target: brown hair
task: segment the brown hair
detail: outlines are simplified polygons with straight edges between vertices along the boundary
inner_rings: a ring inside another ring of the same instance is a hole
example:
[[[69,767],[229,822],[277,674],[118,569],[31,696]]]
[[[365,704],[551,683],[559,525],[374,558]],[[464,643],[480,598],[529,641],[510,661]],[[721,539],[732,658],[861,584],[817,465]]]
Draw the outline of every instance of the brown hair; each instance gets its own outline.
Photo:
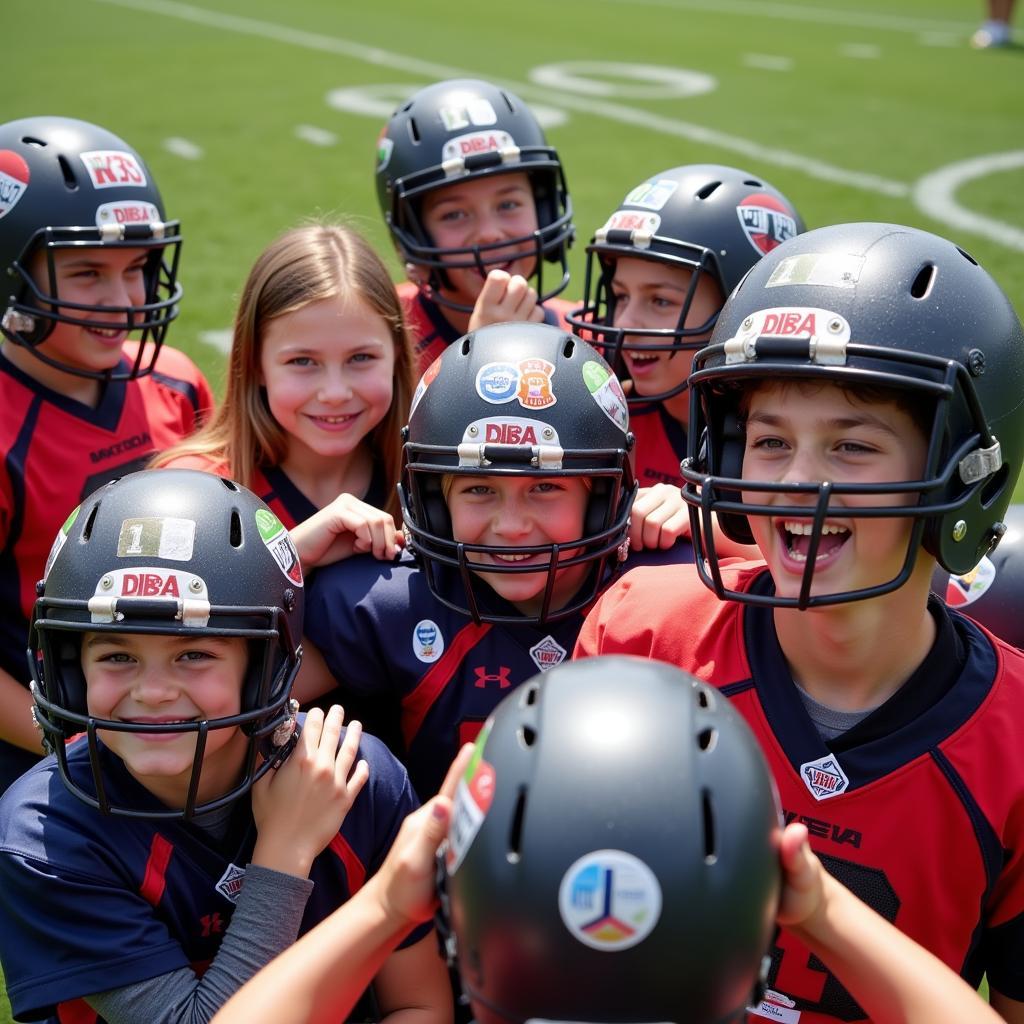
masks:
[[[347,294],[358,298],[388,323],[395,349],[392,403],[388,411],[369,436],[372,452],[382,465],[390,493],[384,508],[398,521],[400,512],[395,486],[400,476],[402,454],[401,433],[411,405],[413,361],[399,298],[384,263],[361,235],[345,225],[312,224],[293,228],[271,243],[258,257],[247,278],[236,313],[225,397],[210,422],[196,434],[156,457],[151,464],[158,467],[183,456],[199,455],[222,459],[231,478],[251,487],[255,467],[277,465],[286,453],[286,433],[271,414],[261,381],[260,354],[267,322],[317,301]]]

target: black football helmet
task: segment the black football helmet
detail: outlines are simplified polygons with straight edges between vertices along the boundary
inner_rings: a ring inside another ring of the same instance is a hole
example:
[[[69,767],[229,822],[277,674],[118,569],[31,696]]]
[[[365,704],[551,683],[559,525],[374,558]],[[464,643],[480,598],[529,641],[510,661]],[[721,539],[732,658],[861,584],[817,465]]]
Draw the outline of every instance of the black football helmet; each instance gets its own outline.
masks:
[[[47,747],[55,754],[64,784],[80,799],[104,813],[131,817],[187,818],[235,800],[291,749],[295,710],[289,694],[301,660],[303,578],[298,556],[286,529],[261,500],[236,482],[200,471],[165,469],[136,472],[105,485],[84,501],[67,520],[54,542],[33,614],[28,650],[36,717]],[[84,633],[122,633],[182,636],[204,635],[246,638],[250,656],[239,715],[209,720],[159,725],[95,719],[88,711],[80,651]],[[197,732],[197,743],[188,798],[183,808],[153,809],[113,805],[105,789],[99,763],[102,730],[140,733]],[[215,800],[195,804],[208,732],[239,727],[250,737],[245,769],[236,786]],[[94,771],[88,784],[70,773],[65,743],[76,734],[85,734]]]
[[[558,153],[549,144],[533,113],[517,95],[490,83],[469,78],[441,81],[418,91],[395,111],[378,138],[376,172],[377,193],[381,209],[402,260],[429,269],[428,283],[435,301],[466,313],[472,310],[443,296],[439,290],[447,285],[445,268],[477,268],[485,277],[490,267],[507,261],[509,246],[532,247],[535,258],[534,280],[540,302],[561,293],[569,281],[567,251],[574,237],[571,202]],[[530,236],[503,240],[494,244],[455,249],[438,249],[422,224],[421,209],[424,194],[454,182],[483,178],[515,171],[525,172],[529,178],[536,206],[538,229]],[[561,272],[552,286],[544,281],[543,263],[558,263]]]
[[[0,288],[0,331],[9,342],[26,348],[45,363],[78,376],[106,379],[127,379],[151,372],[169,324],[177,316],[182,290],[177,280],[181,235],[178,221],[166,221],[162,199],[150,172],[140,155],[121,138],[89,122],[57,117],[32,117],[0,125]],[[144,270],[146,300],[143,306],[97,306],[61,301],[57,293],[54,252],[87,248],[138,248],[150,250]],[[141,331],[141,344],[129,371],[94,372],[57,361],[39,349],[58,322],[116,330]],[[32,273],[33,257],[45,253],[48,285],[38,285]]]
[[[1024,454],[1024,334],[1011,304],[990,275],[956,244],[924,231],[897,225],[866,223],[824,227],[789,240],[757,263],[725,304],[709,345],[696,356],[691,377],[691,433],[682,471],[702,580],[720,595],[751,603],[803,608],[867,598],[895,590],[908,580],[921,546],[952,574],[969,573],[998,540]],[[928,422],[926,463],[920,480],[870,484],[821,482],[784,483],[741,479],[745,438],[741,402],[745,388],[783,377],[880,390],[915,402]],[[913,522],[905,560],[894,579],[860,589],[810,596],[814,567],[832,496],[910,495],[911,505],[842,505],[844,518],[910,517]],[[709,513],[716,512],[725,535],[751,544],[748,516],[814,517],[799,596],[745,594],[723,589]],[[784,506],[767,503],[772,494],[794,499]],[[751,492],[766,495],[765,503],[751,500]]]
[[[782,193],[755,174],[728,166],[701,164],[676,167],[648,178],[631,190],[588,246],[583,305],[566,319],[571,326],[603,353],[621,379],[628,375],[622,356],[623,351],[663,352],[694,351],[703,346],[717,319],[718,310],[702,324],[685,326],[694,296],[702,278],[709,275],[719,287],[724,301],[750,267],[782,242],[804,231],[804,223],[793,205]],[[644,259],[691,271],[687,294],[675,328],[614,327],[615,299],[611,286],[617,260],[622,257]],[[685,391],[686,381],[671,390],[654,395],[629,394],[631,406],[661,401]]]
[[[414,395],[408,426],[404,429],[403,471],[399,491],[405,530],[415,553],[419,556],[429,587],[439,600],[481,622],[549,622],[568,616],[591,602],[607,578],[607,570],[625,557],[628,540],[629,514],[636,489],[630,458],[633,442],[623,390],[603,359],[586,343],[555,326],[533,323],[509,323],[486,326],[451,344],[423,375]],[[591,486],[583,537],[572,543],[513,548],[455,542],[441,480],[448,474],[590,478]],[[488,574],[548,573],[543,609],[537,618],[488,610],[490,589],[471,572],[473,554],[546,554],[546,564],[486,566]],[[557,572],[563,568],[591,563],[590,582],[562,609],[549,608]],[[465,604],[453,602],[450,586],[453,571],[464,581]]]
[[[747,725],[719,691],[672,666],[645,658],[604,656],[559,665],[506,696],[480,732],[472,761],[458,785],[447,847],[442,850],[440,929],[478,1024],[518,1024],[527,1020],[617,1022],[655,1021],[718,1024],[742,1020],[745,1007],[758,999],[780,891],[780,865],[774,836],[781,825],[777,797],[765,760]]]

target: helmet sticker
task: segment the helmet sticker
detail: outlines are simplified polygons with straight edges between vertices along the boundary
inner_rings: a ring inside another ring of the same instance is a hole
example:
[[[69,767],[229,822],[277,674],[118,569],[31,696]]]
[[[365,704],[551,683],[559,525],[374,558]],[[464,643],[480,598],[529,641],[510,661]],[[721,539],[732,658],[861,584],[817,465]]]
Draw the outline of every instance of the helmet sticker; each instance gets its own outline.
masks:
[[[427,619],[419,621],[414,627],[412,635],[412,644],[413,652],[417,659],[427,664],[435,662],[441,657],[445,647],[445,642],[442,632],[434,621]]]
[[[256,509],[255,518],[261,539],[287,578],[298,587],[303,587],[303,578],[300,560],[289,533],[277,517],[267,509]]]
[[[853,254],[833,253],[806,253],[781,259],[765,284],[766,288],[790,285],[817,285],[849,289],[855,287],[859,279],[866,257]]]
[[[470,133],[458,136],[447,141],[442,148],[442,163],[456,161],[461,164],[466,158],[480,154],[495,152],[503,153],[509,151],[518,152],[514,139],[507,131],[495,130]]]
[[[737,208],[737,213],[740,223],[749,242],[759,254],[764,255],[798,233],[796,221],[782,201],[771,195],[760,193],[743,198]]]
[[[117,553],[118,557],[154,557],[179,561],[188,561],[192,559],[196,525],[193,520],[173,518],[143,517],[123,520],[119,533]]]
[[[98,207],[96,213],[96,223],[98,227],[102,228],[112,225],[139,224],[160,224],[162,219],[158,209],[155,205],[148,202],[123,200],[116,202],[102,204]]]
[[[486,444],[561,446],[555,429],[544,422],[526,418],[505,417],[496,417],[477,420],[468,425],[463,436],[463,443],[475,445]]]
[[[513,364],[505,362],[491,362],[481,367],[476,376],[475,387],[477,394],[485,401],[491,404],[501,404],[514,400],[519,386],[520,376],[519,369]]]
[[[482,757],[492,725],[492,719],[487,720],[478,735],[472,756],[462,777],[457,783],[445,857],[448,875],[453,875],[459,867],[480,829],[493,801],[496,780],[494,767]]]
[[[545,672],[563,662],[567,656],[567,650],[563,647],[552,637],[549,635],[529,649],[530,656],[541,672]]]
[[[209,619],[209,594],[205,581],[195,573],[153,566],[145,566],[128,569],[116,569],[106,573],[99,579],[89,606],[92,623],[109,623],[117,620],[114,604],[120,598],[168,599],[182,602],[181,624],[190,627],[205,627]]]
[[[625,395],[619,381],[606,366],[593,360],[583,363],[582,372],[584,381],[594,400],[609,419],[625,434],[628,429],[628,409]]]
[[[30,178],[30,171],[27,163],[19,154],[9,150],[0,150],[0,219],[10,212],[23,196],[28,187]]]
[[[557,400],[552,388],[551,378],[555,370],[555,365],[541,358],[531,358],[519,362],[520,379],[516,396],[521,406],[528,409],[539,410],[553,406]]]
[[[978,565],[968,573],[958,576],[950,576],[945,597],[947,605],[954,607],[961,607],[969,605],[983,596],[995,581],[997,573],[995,564],[985,555]]]
[[[437,112],[447,132],[456,131],[469,126],[485,126],[497,124],[498,117],[492,105],[486,98],[466,95],[464,105],[454,106],[441,106]]]
[[[659,920],[662,906],[661,888],[652,870],[640,859],[622,850],[606,849],[591,852],[576,860],[564,874],[559,889],[559,913],[568,931],[581,943],[599,951],[616,952],[639,944],[650,934]]]
[[[678,181],[671,179],[657,179],[659,180],[645,182],[634,188],[625,198],[623,205],[639,206],[654,211],[661,210],[671,197],[678,187]]]
[[[742,322],[735,337],[726,341],[727,362],[732,363],[757,359],[756,345],[759,338],[778,338],[807,340],[816,339],[817,343],[813,357],[817,362],[841,364],[845,363],[845,346],[851,338],[851,327],[844,317],[832,311],[811,307],[775,307],[756,311]]]
[[[613,214],[602,228],[594,235],[599,242],[606,240],[609,231],[620,231],[629,232],[633,238],[634,244],[644,246],[649,245],[651,238],[656,235],[661,223],[660,215],[655,213],[642,213],[626,210],[618,210]]]
[[[411,417],[413,412],[429,386],[437,376],[440,370],[441,358],[439,355],[424,372],[419,381],[416,388],[411,402],[409,416]]]
[[[144,171],[135,155],[126,151],[102,150],[81,153],[81,157],[95,190],[117,187],[147,187],[147,180]]]
[[[849,787],[849,780],[834,754],[828,754],[816,760],[806,762],[799,767],[800,775],[807,789],[819,802],[842,794]]]
[[[77,506],[70,514],[60,528],[54,540],[47,558],[43,574],[43,581],[47,578],[54,562],[57,556],[63,547],[67,539],[68,534],[78,515],[81,507]]]
[[[394,146],[394,142],[387,134],[387,124],[382,129],[377,141],[377,170],[380,171],[386,168],[390,160]]]
[[[764,997],[756,1007],[747,1007],[748,1012],[760,1017],[764,1017],[782,1024],[798,1024],[802,1012],[796,1008],[796,1002],[780,992],[766,988]]]

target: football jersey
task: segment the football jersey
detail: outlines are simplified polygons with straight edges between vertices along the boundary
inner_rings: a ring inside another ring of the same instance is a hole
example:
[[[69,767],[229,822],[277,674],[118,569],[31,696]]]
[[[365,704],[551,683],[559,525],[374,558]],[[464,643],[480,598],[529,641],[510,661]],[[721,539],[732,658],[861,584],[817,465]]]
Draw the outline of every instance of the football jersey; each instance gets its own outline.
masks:
[[[1024,782],[1024,744],[1020,743],[1019,708],[1024,705],[1024,655],[933,599],[932,610],[944,642],[961,652],[962,661],[935,667],[935,648],[925,663],[951,679],[932,701],[907,714],[918,674],[857,726],[826,743],[810,720],[777,640],[772,609],[720,600],[693,575],[670,567],[632,572],[602,595],[580,633],[575,656],[624,653],[657,658],[676,665],[721,688],[747,720],[762,746],[777,784],[786,821],[804,821],[813,847],[827,869],[870,906],[976,986],[986,971],[992,987],[1012,999],[1024,1000],[1024,817],[1019,813]],[[773,949],[766,1001],[748,1015],[750,1024],[771,1020],[803,1024],[864,1020],[864,1014],[845,988],[805,946],[783,929]],[[771,578],[761,563],[741,563],[722,569],[728,588],[770,592]]]
[[[78,997],[143,981],[186,966],[201,972],[217,953],[257,839],[247,797],[242,799],[225,838],[219,841],[186,823],[104,816],[84,805],[63,786],[52,756],[18,779],[0,802],[0,951],[9,999],[16,1016],[60,1014],[60,1021],[92,1022],[98,1019]],[[299,930],[302,935],[347,900],[380,865],[404,818],[417,804],[404,769],[377,740],[363,736],[358,754],[369,762],[369,778],[345,818],[338,834],[314,861],[309,876],[314,884]],[[156,799],[129,775],[120,759],[101,746],[102,767],[112,800],[145,808]],[[79,739],[68,752],[72,776],[90,790],[87,743]],[[404,942],[409,945],[428,934],[429,926],[420,926]]]
[[[634,456],[636,478],[641,489],[661,482],[682,488],[683,482],[679,466],[686,453],[687,437],[685,427],[668,413],[660,402],[631,407],[629,413],[629,427],[635,437]]]

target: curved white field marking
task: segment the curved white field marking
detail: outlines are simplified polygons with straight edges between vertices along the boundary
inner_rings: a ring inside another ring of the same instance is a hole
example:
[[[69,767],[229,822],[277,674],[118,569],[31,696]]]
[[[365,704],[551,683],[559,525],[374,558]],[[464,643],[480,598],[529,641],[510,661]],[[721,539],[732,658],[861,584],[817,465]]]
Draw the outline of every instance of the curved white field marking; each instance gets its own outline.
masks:
[[[750,53],[743,55],[742,62],[745,66],[761,70],[782,72],[792,70],[794,62],[791,58],[782,56]]]
[[[942,167],[919,179],[912,188],[912,200],[919,209],[933,218],[958,229],[971,232],[1019,251],[1024,251],[1024,229],[965,209],[955,199],[955,190],[966,182],[991,174],[1024,167],[1024,149],[980,156]]]
[[[881,48],[875,44],[853,43],[840,44],[839,51],[842,56],[854,59],[878,59],[881,55]]]
[[[295,127],[294,133],[296,137],[313,145],[324,147],[334,146],[338,141],[337,134],[329,130],[314,125],[300,124]]]
[[[557,90],[568,90],[577,94],[601,97],[632,98],[678,98],[699,95],[713,91],[717,86],[717,80],[713,76],[690,70],[655,65],[604,61],[568,61],[537,66],[528,72],[531,82]],[[603,80],[610,77],[637,81],[639,85],[624,85],[619,82]]]
[[[187,139],[176,137],[169,137],[163,141],[163,148],[169,152],[184,159],[193,160],[200,160],[203,156],[203,151],[201,147]]]

